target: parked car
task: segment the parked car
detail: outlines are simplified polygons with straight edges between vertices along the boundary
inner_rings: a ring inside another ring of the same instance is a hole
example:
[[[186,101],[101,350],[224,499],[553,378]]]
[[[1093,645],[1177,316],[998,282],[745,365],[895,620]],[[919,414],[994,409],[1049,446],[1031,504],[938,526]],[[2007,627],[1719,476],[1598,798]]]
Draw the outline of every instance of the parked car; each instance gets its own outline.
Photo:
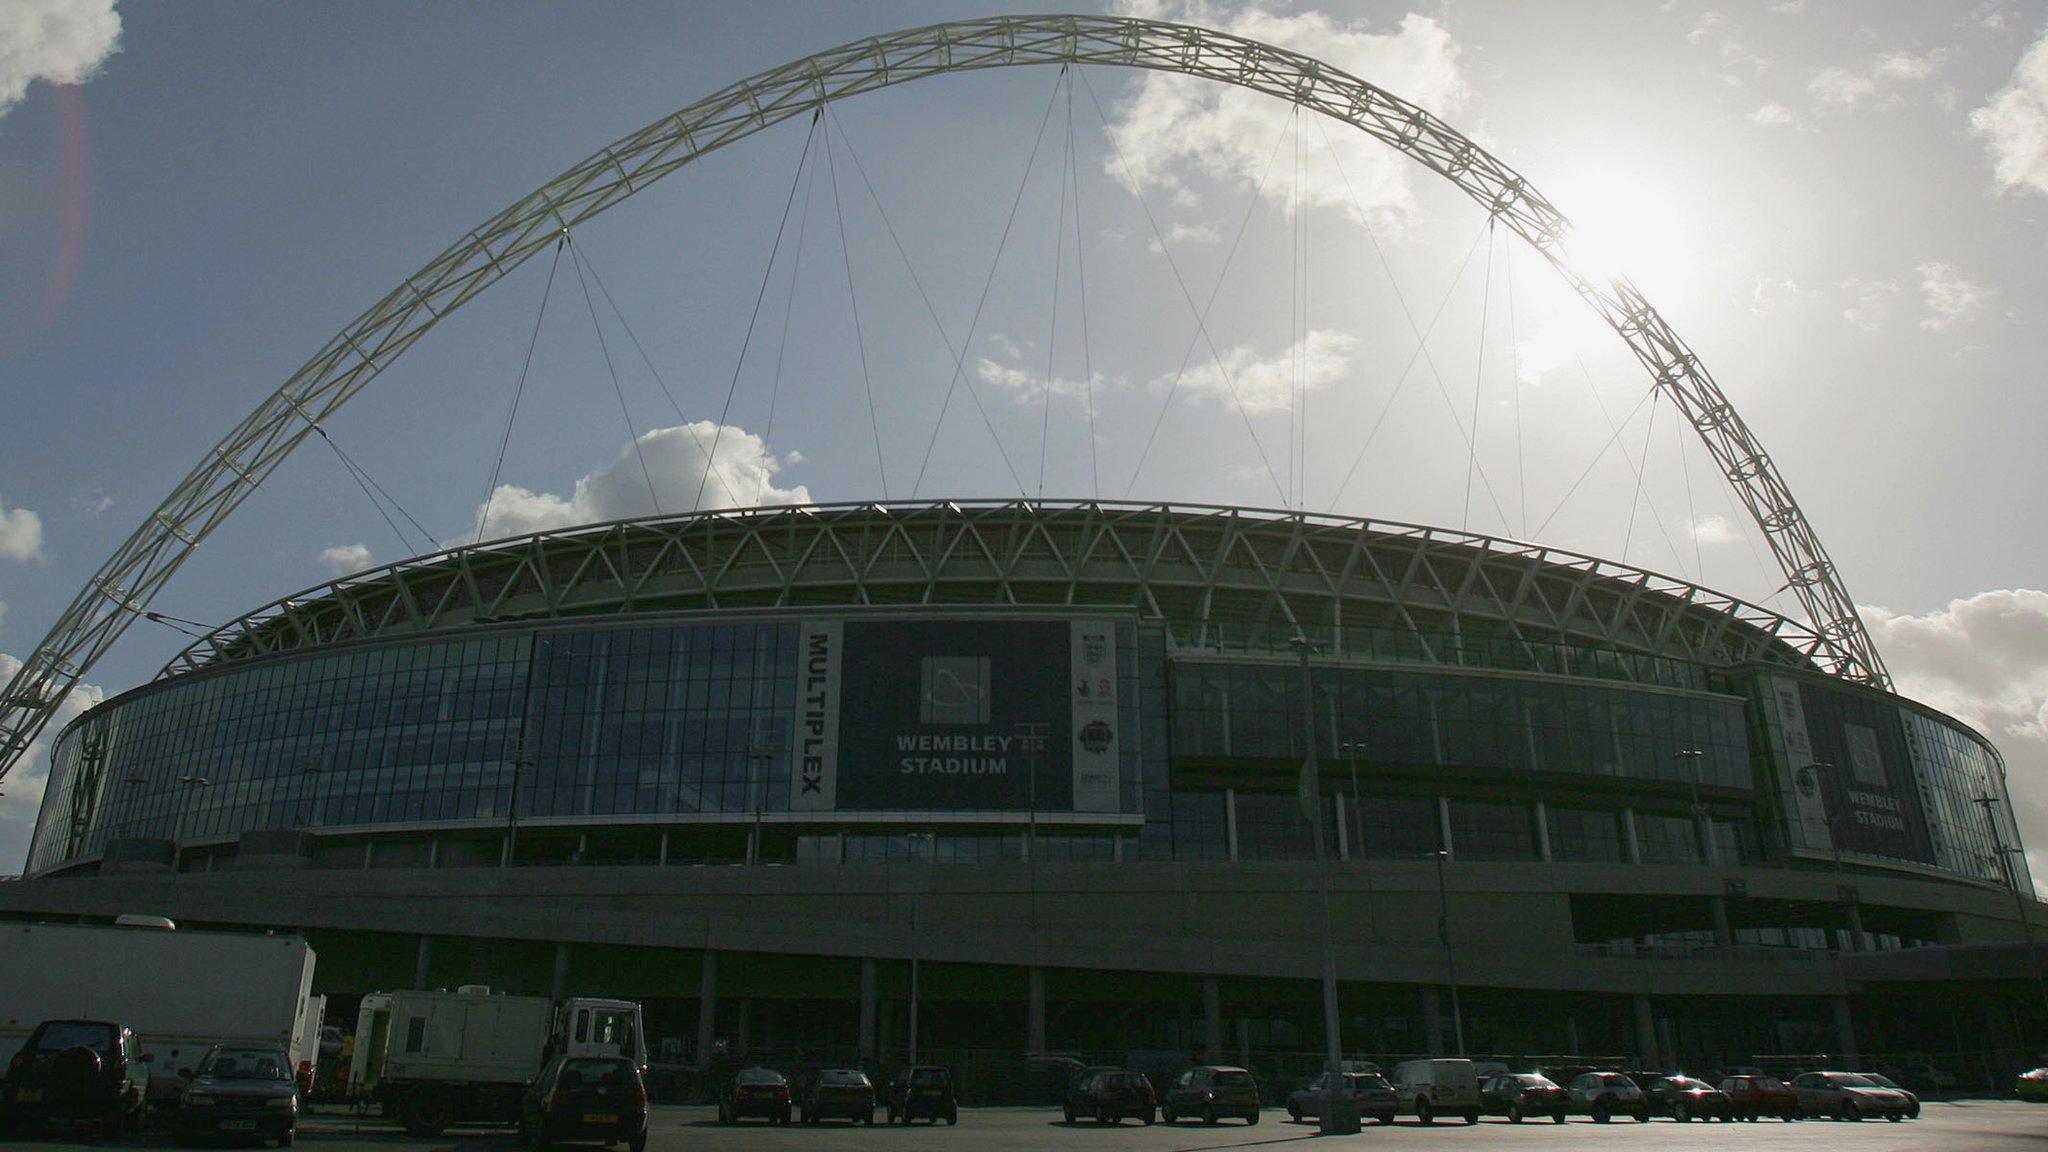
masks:
[[[1399,1095],[1385,1077],[1375,1072],[1355,1072],[1347,1070],[1344,1076],[1346,1090],[1356,1107],[1361,1118],[1370,1118],[1381,1124],[1392,1124],[1399,1109]],[[1286,1109],[1293,1120],[1319,1119],[1329,1074],[1323,1073],[1303,1088],[1289,1095]]]
[[[195,1068],[183,1072],[189,1082],[172,1119],[173,1132],[182,1141],[234,1135],[252,1136],[260,1141],[274,1140],[280,1148],[293,1145],[301,1095],[292,1075],[288,1053],[276,1046],[251,1044],[214,1044]]]
[[[1808,1117],[1826,1117],[1854,1121],[1870,1116],[1881,1116],[1895,1123],[1918,1111],[1916,1100],[1900,1090],[1883,1086],[1864,1074],[1835,1071],[1816,1071],[1800,1074],[1790,1085],[1797,1096],[1800,1115]]]
[[[772,1124],[789,1124],[792,1114],[791,1086],[781,1073],[761,1066],[738,1070],[721,1093],[718,1116],[721,1123],[730,1125],[747,1118],[765,1119]]]
[[[1068,1089],[1063,1110],[1065,1121],[1071,1124],[1084,1117],[1103,1124],[1117,1124],[1127,1117],[1137,1118],[1145,1125],[1153,1125],[1156,1114],[1155,1093],[1149,1080],[1140,1073],[1122,1068],[1088,1073]]]
[[[1259,1122],[1260,1092],[1256,1079],[1245,1069],[1227,1066],[1203,1065],[1184,1071],[1168,1090],[1161,1104],[1161,1115],[1165,1122],[1172,1123],[1183,1117],[1199,1118],[1205,1124],[1215,1124],[1224,1116],[1239,1116],[1247,1125]]]
[[[1909,1106],[1906,1114],[1909,1119],[1918,1118],[1920,1111],[1920,1101],[1917,1094],[1905,1088],[1888,1075],[1872,1072],[1861,1074],[1880,1087],[1893,1089],[1906,1097]]]
[[[587,1140],[606,1144],[625,1143],[632,1152],[644,1152],[648,1140],[649,1110],[647,1093],[636,1063],[629,1058],[612,1056],[558,1056],[547,1062],[524,1093],[519,1121],[520,1138],[543,1152],[555,1142]]]
[[[1467,1124],[1476,1124],[1480,1113],[1480,1098],[1478,1078],[1471,1061],[1463,1058],[1439,1058],[1406,1061],[1397,1065],[1390,1079],[1404,1110],[1411,1110],[1423,1124],[1431,1124],[1439,1115],[1461,1115]]]
[[[2048,1101],[2048,1065],[2024,1071],[2015,1078],[2015,1093],[2018,1098],[2025,1100]]]
[[[1788,1122],[1798,1118],[1798,1096],[1778,1078],[1762,1073],[1745,1073],[1724,1078],[1719,1085],[1720,1090],[1728,1096],[1732,1115],[1737,1119],[1753,1122],[1761,1117],[1772,1116]]]
[[[8,1066],[4,1087],[5,1115],[11,1124],[32,1127],[43,1125],[91,1125],[111,1136],[138,1129],[149,1087],[149,1071],[139,1058],[139,1043],[132,1029],[115,1022],[87,1020],[49,1020],[38,1023]]]
[[[1567,1088],[1571,1111],[1591,1116],[1596,1123],[1606,1123],[1618,1115],[1630,1115],[1640,1122],[1647,1122],[1649,1118],[1648,1102],[1641,1088],[1629,1077],[1621,1072],[1586,1072],[1571,1081]]]
[[[1481,1113],[1488,1115],[1504,1116],[1512,1123],[1520,1123],[1526,1117],[1548,1115],[1557,1123],[1565,1123],[1568,1117],[1569,1097],[1567,1091],[1540,1073],[1498,1074],[1490,1078],[1480,1087]]]
[[[803,1096],[800,1106],[800,1118],[804,1123],[814,1124],[828,1118],[843,1118],[858,1124],[872,1124],[876,1105],[876,1094],[874,1086],[867,1076],[858,1070],[846,1069],[826,1069],[819,1073]]]
[[[906,1125],[919,1117],[935,1123],[942,1119],[949,1125],[958,1123],[957,1099],[949,1071],[941,1066],[924,1065],[904,1069],[891,1080],[886,1101],[886,1119],[890,1124],[901,1123]]]
[[[1714,1086],[1694,1077],[1676,1075],[1660,1077],[1644,1091],[1652,1114],[1669,1116],[1679,1122],[1688,1122],[1693,1119],[1729,1121],[1733,1118],[1730,1100],[1727,1094]]]

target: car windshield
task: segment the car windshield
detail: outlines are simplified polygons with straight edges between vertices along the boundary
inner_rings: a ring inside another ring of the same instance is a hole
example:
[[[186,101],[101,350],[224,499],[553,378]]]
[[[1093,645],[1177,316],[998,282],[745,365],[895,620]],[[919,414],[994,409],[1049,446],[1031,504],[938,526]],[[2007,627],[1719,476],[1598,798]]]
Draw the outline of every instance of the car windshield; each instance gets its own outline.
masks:
[[[775,1071],[764,1069],[751,1069],[738,1072],[736,1082],[742,1085],[766,1085],[777,1086],[786,1084],[784,1077]]]
[[[1606,1074],[1599,1077],[1599,1083],[1604,1087],[1628,1089],[1634,1089],[1635,1085],[1633,1081],[1621,1074]]]
[[[1106,1087],[1118,1089],[1131,1089],[1141,1086],[1142,1077],[1135,1073],[1115,1073],[1104,1077],[1104,1083]]]
[[[204,1059],[197,1071],[197,1075],[222,1080],[256,1080],[279,1081],[288,1079],[288,1059],[282,1051],[273,1049],[216,1049]]]
[[[630,1083],[634,1073],[631,1062],[620,1059],[578,1058],[569,1060],[564,1067],[563,1073],[576,1075],[584,1085],[611,1086],[623,1086]]]
[[[1889,1077],[1881,1074],[1869,1073],[1871,1074],[1863,1074],[1865,1079],[1880,1087],[1897,1089],[1901,1086]]]
[[[1537,1088],[1550,1088],[1557,1086],[1545,1076],[1538,1074],[1519,1074],[1509,1077],[1510,1080],[1524,1087]]]
[[[1391,1086],[1383,1076],[1378,1074],[1352,1074],[1346,1077],[1354,1090],[1365,1089],[1382,1089],[1391,1091]]]
[[[104,1024],[85,1022],[56,1022],[47,1026],[37,1044],[37,1050],[46,1052],[59,1051],[74,1047],[84,1047],[103,1052],[111,1050],[113,1043],[112,1029]]]
[[[1212,1078],[1212,1083],[1219,1086],[1245,1086],[1252,1083],[1251,1075],[1247,1072],[1236,1070],[1217,1071]]]
[[[818,1081],[821,1086],[844,1087],[864,1087],[870,1085],[867,1077],[860,1072],[851,1070],[828,1070],[821,1073]]]
[[[948,1081],[948,1076],[945,1070],[939,1069],[918,1069],[911,1074],[910,1083],[919,1086],[944,1086]]]
[[[1681,1090],[1707,1090],[1710,1086],[1699,1080],[1688,1077],[1670,1077],[1666,1082],[1670,1087]]]
[[[1868,1088],[1885,1087],[1875,1081],[1872,1077],[1861,1074],[1833,1074],[1824,1078],[1828,1084],[1837,1087]]]

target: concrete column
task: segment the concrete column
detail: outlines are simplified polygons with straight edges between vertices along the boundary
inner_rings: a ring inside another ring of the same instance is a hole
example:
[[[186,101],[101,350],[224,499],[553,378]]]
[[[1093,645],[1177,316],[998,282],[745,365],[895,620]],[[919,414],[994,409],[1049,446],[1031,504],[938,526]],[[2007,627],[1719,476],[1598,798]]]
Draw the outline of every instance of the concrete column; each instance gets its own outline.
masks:
[[[1041,1053],[1046,1051],[1046,1015],[1044,969],[1034,966],[1028,970],[1026,1051],[1030,1053]]]
[[[1346,816],[1346,797],[1340,792],[1333,795],[1338,843],[1338,855],[1340,860],[1348,861],[1351,855],[1349,845],[1348,822]]]
[[[1439,989],[1432,984],[1421,988],[1425,1035],[1428,1054],[1432,1056],[1444,1056],[1447,1050],[1443,1014]]]
[[[1833,1012],[1838,1044],[1837,1061],[1841,1067],[1855,1067],[1859,1058],[1857,1039],[1849,1001],[1846,996],[1835,996],[1833,1000]]]
[[[550,999],[559,1000],[564,994],[569,961],[569,945],[565,942],[558,942],[555,947],[550,995]]]
[[[1568,1014],[1565,1021],[1567,1051],[1572,1054],[1577,1054],[1581,1052],[1583,1047],[1580,1033],[1575,1016]]]
[[[1637,994],[1632,997],[1636,1033],[1637,1055],[1643,1068],[1655,1068],[1658,1063],[1658,1047],[1655,1017],[1650,999],[1647,995]]]
[[[715,1037],[717,953],[708,950],[702,953],[699,1010],[695,1057],[699,1069],[709,1068]]]
[[[665,830],[660,834],[657,864],[665,867],[668,861],[669,832]]]
[[[1860,902],[1848,901],[1844,906],[1846,924],[1849,936],[1850,951],[1860,952],[1866,949],[1866,940],[1860,910]]]
[[[415,973],[412,987],[416,990],[427,989],[433,950],[433,938],[428,935],[422,935],[419,940],[417,949]]]
[[[1456,850],[1453,840],[1449,804],[1447,796],[1439,795],[1437,799],[1440,828],[1441,846],[1449,854],[1448,859],[1456,860]]]
[[[859,1021],[859,1054],[864,1061],[875,1061],[878,1056],[877,1020],[878,978],[878,962],[872,958],[864,958],[861,963]]]
[[[1230,861],[1236,862],[1239,856],[1238,833],[1234,789],[1226,789],[1226,822],[1228,857]]]
[[[1709,905],[1712,917],[1714,938],[1716,945],[1722,947],[1729,947],[1733,945],[1732,930],[1728,913],[1726,897],[1722,896],[1709,897]]]
[[[366,869],[372,868],[374,864],[375,839],[366,839],[364,843],[362,867]]]
[[[751,998],[742,997],[739,1002],[735,1041],[742,1052],[751,1051],[752,1034],[751,1023]]]
[[[433,869],[438,867],[438,855],[439,841],[438,837],[429,837],[429,855],[427,867]]]
[[[1538,799],[1533,807],[1536,824],[1539,858],[1542,862],[1549,863],[1553,860],[1547,816],[1547,808],[1544,801]]]
[[[1642,864],[1641,848],[1633,808],[1625,808],[1622,813],[1628,862],[1632,864]]]
[[[1204,1015],[1203,1022],[1203,1059],[1210,1061],[1220,1060],[1222,1055],[1222,1036],[1220,986],[1215,976],[1203,976],[1202,983]]]

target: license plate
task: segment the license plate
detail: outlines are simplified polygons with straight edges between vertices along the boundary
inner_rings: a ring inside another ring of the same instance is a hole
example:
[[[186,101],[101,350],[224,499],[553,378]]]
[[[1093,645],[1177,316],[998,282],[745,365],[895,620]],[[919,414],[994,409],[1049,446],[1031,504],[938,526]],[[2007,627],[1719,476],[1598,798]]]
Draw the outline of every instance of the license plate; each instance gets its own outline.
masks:
[[[918,1091],[913,1094],[920,1098],[934,1098],[940,1096],[940,1091],[927,1089]]]
[[[219,1121],[219,1128],[223,1131],[254,1131],[257,1126],[256,1121],[235,1119]]]
[[[584,1123],[593,1125],[606,1124],[615,1124],[619,1121],[616,1113],[588,1113],[583,1116]]]
[[[38,1088],[25,1088],[18,1089],[16,1096],[17,1102],[28,1103],[40,1102],[42,1098],[42,1090]]]

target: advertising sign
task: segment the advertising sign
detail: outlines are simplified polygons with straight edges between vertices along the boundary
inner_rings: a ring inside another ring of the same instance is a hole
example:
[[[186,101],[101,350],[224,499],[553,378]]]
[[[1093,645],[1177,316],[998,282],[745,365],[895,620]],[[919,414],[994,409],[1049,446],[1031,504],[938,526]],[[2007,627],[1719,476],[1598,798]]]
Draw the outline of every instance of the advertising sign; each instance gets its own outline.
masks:
[[[1782,741],[1781,794],[1787,798],[1788,820],[1793,827],[1795,845],[1820,852],[1833,852],[1825,800],[1820,791],[1820,769],[1812,768],[1816,761],[1799,682],[1791,678],[1771,677],[1767,686],[1778,733]]]
[[[1932,846],[1915,782],[1899,709],[1885,702],[1808,683],[1799,684],[1815,762],[1826,766],[1815,772],[1831,838],[1843,851],[1934,864]]]
[[[1118,812],[1121,755],[1114,623],[1106,620],[808,620],[801,626],[797,692],[797,757],[792,779],[793,811],[1055,811]]]

